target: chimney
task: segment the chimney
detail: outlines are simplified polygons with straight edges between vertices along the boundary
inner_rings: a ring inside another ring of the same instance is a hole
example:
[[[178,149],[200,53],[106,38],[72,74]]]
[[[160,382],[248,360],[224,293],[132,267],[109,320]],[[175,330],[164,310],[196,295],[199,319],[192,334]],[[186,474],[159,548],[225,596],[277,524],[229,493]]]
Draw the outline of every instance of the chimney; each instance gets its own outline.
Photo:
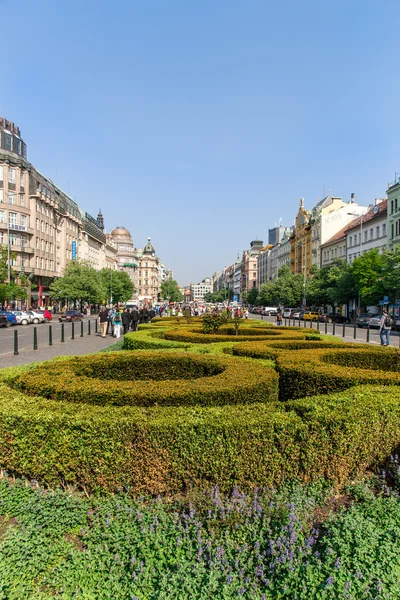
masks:
[[[355,194],[353,193],[351,193],[351,197],[350,202],[351,204],[355,203]]]

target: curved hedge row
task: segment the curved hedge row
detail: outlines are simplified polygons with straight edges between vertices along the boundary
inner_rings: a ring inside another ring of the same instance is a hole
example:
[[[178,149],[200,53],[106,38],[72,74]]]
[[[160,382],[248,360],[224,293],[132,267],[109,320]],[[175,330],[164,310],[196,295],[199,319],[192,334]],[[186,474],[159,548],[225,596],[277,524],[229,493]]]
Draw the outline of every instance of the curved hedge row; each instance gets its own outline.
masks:
[[[157,328],[150,326],[135,332],[125,334],[123,340],[123,350],[145,350],[180,349],[190,348],[191,343],[187,342],[187,343],[172,341],[164,339],[164,329],[159,327]]]
[[[232,349],[233,355],[261,359],[270,359],[274,360],[282,351],[303,350],[312,349],[354,347],[354,344],[345,344],[338,340],[333,339],[332,341],[320,339],[317,338],[313,339],[283,340],[282,341],[268,340],[260,342],[243,342],[234,345]]]
[[[236,336],[234,328],[225,329],[213,334],[205,334],[200,330],[184,328],[186,329],[175,328],[164,332],[164,339],[172,341],[201,344],[205,344],[228,341],[233,342],[249,341],[253,339],[257,336],[258,340],[275,338],[284,339],[303,339],[309,331],[296,329],[290,330],[278,327],[264,328],[247,328],[242,333],[239,329],[239,334]]]
[[[217,405],[276,401],[278,397],[278,376],[275,371],[253,362],[247,362],[223,355],[211,357],[187,352],[171,354],[167,360],[164,352],[120,352],[82,357],[77,361],[69,359],[61,361],[45,363],[27,371],[13,381],[12,385],[28,394],[64,401],[102,405],[163,406]]]
[[[113,492],[116,487],[129,486],[133,494],[144,493],[177,493],[192,487],[203,488],[218,484],[223,491],[230,491],[235,484],[246,490],[255,486],[280,484],[286,481],[309,481],[323,477],[340,483],[382,460],[398,444],[400,425],[400,389],[371,387],[355,388],[341,393],[282,404],[277,403],[215,407],[105,407],[56,401],[28,396],[0,382],[0,461],[2,468],[35,478],[47,485],[77,484],[88,492],[99,491]]]
[[[299,352],[282,351],[276,358],[277,368],[280,378],[280,400],[287,400],[342,390],[356,385],[367,384],[400,385],[400,358],[395,349],[383,348],[358,345],[357,347],[338,348],[334,351],[326,349],[316,349]]]

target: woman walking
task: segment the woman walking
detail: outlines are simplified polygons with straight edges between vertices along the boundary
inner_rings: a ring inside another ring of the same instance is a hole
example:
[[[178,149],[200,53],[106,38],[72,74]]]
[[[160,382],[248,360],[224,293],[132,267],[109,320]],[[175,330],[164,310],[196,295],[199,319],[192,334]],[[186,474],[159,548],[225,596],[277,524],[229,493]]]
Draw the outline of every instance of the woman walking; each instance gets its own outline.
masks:
[[[114,337],[119,338],[120,338],[121,332],[121,326],[122,322],[121,315],[121,311],[116,310],[114,314],[113,320],[114,330]]]

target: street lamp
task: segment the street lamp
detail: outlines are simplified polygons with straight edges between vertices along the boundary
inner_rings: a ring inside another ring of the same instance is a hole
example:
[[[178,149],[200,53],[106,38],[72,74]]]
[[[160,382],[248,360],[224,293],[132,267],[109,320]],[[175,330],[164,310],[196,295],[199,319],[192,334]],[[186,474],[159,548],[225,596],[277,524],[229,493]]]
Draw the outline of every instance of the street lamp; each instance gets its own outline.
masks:
[[[306,246],[301,242],[295,245],[296,248],[301,247],[302,249],[302,263],[304,259],[304,262],[302,265],[303,275],[303,303],[304,309],[306,306]]]

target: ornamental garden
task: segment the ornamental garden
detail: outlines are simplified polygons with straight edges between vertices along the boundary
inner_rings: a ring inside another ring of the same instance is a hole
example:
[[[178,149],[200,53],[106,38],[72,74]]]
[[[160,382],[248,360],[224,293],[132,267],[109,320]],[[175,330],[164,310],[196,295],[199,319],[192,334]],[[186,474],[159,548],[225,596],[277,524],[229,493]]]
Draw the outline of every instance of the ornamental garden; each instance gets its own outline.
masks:
[[[400,533],[400,468],[396,452],[400,437],[400,355],[395,349],[345,343],[311,329],[272,326],[267,323],[163,318],[126,335],[114,350],[77,358],[66,358],[0,371],[0,459],[3,477],[0,486],[0,598],[136,598],[142,600],[182,598],[399,598],[400,549],[395,537]]]

